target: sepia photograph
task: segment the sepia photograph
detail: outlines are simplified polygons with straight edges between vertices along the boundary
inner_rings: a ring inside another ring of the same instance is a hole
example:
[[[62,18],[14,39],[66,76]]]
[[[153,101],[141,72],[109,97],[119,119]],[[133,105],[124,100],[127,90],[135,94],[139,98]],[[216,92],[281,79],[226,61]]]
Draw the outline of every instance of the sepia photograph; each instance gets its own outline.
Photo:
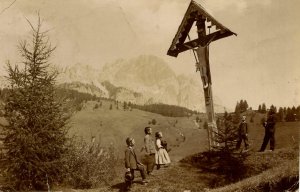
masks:
[[[300,26],[297,20],[300,16],[300,1],[295,0],[75,0],[0,0],[0,192],[154,192],[299,192],[300,72]]]

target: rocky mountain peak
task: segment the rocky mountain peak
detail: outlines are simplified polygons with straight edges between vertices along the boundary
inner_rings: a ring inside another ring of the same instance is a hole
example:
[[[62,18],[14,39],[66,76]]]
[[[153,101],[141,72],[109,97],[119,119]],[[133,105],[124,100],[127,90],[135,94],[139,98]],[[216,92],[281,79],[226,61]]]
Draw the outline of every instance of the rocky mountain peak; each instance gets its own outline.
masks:
[[[96,69],[90,66],[79,63],[69,67],[65,68],[61,74],[60,79],[61,83],[73,83],[73,89],[75,81],[78,88],[78,82],[83,83],[85,88],[76,89],[82,91],[86,90],[90,93],[99,93],[95,95],[100,95],[123,101],[130,101],[137,104],[156,103],[162,103],[182,106],[194,110],[205,111],[202,86],[200,76],[197,80],[195,76],[177,75],[163,59],[152,55],[141,55],[134,58],[128,59],[119,59],[114,62],[105,64],[102,69]],[[87,86],[87,84],[94,85],[92,86]]]

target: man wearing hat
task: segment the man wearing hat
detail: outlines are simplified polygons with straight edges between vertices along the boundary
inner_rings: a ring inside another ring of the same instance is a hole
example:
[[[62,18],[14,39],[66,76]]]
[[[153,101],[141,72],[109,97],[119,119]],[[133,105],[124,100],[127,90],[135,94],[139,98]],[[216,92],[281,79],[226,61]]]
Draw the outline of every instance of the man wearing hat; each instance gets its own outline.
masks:
[[[242,121],[239,126],[238,133],[238,137],[239,137],[237,142],[236,149],[238,150],[240,148],[242,141],[244,141],[245,147],[246,151],[247,150],[249,145],[248,142],[248,125],[246,121],[246,117],[244,114],[242,117]]]

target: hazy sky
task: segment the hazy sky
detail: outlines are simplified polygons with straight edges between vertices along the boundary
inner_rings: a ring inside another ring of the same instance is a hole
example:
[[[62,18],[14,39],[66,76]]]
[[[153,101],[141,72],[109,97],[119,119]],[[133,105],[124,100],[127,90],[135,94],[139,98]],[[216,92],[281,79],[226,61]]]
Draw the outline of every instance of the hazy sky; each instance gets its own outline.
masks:
[[[20,40],[29,37],[30,28],[25,18],[35,23],[38,10],[44,22],[43,28],[49,31],[51,42],[58,47],[53,57],[53,63],[63,66],[72,65],[76,63],[82,63],[99,67],[108,62],[112,62],[119,58],[128,58],[143,54],[149,54],[158,56],[164,59],[177,74],[200,75],[195,72],[195,61],[191,51],[186,51],[175,58],[165,55],[168,49],[190,2],[189,0],[39,0],[0,0],[0,64],[4,65],[6,60],[18,62],[16,46]],[[299,93],[300,89],[300,69],[299,65],[300,57],[300,25],[297,21],[300,16],[300,0],[196,0],[218,20],[238,35],[219,40],[210,44],[210,59],[214,94],[218,95],[226,107],[233,108],[238,100],[245,99],[255,110],[263,101],[268,105],[285,106],[300,105]]]

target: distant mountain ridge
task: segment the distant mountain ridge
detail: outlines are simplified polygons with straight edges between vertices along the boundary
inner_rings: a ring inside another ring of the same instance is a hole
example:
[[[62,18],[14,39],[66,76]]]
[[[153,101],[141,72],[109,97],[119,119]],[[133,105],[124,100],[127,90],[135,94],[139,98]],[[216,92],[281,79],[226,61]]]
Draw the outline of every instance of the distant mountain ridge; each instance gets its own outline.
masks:
[[[180,106],[199,111],[205,111],[202,83],[200,77],[198,79],[181,74],[182,75],[176,75],[175,73],[164,60],[158,57],[150,55],[140,55],[140,56],[126,60],[124,59],[120,59],[114,62],[105,64],[102,69],[96,69],[88,65],[78,64],[62,69],[58,81],[64,88],[74,89],[81,92],[85,92],[103,97],[115,99],[119,101],[129,101],[138,104],[148,104],[161,103]],[[224,111],[219,99],[215,99],[216,103],[216,111],[218,112]]]

